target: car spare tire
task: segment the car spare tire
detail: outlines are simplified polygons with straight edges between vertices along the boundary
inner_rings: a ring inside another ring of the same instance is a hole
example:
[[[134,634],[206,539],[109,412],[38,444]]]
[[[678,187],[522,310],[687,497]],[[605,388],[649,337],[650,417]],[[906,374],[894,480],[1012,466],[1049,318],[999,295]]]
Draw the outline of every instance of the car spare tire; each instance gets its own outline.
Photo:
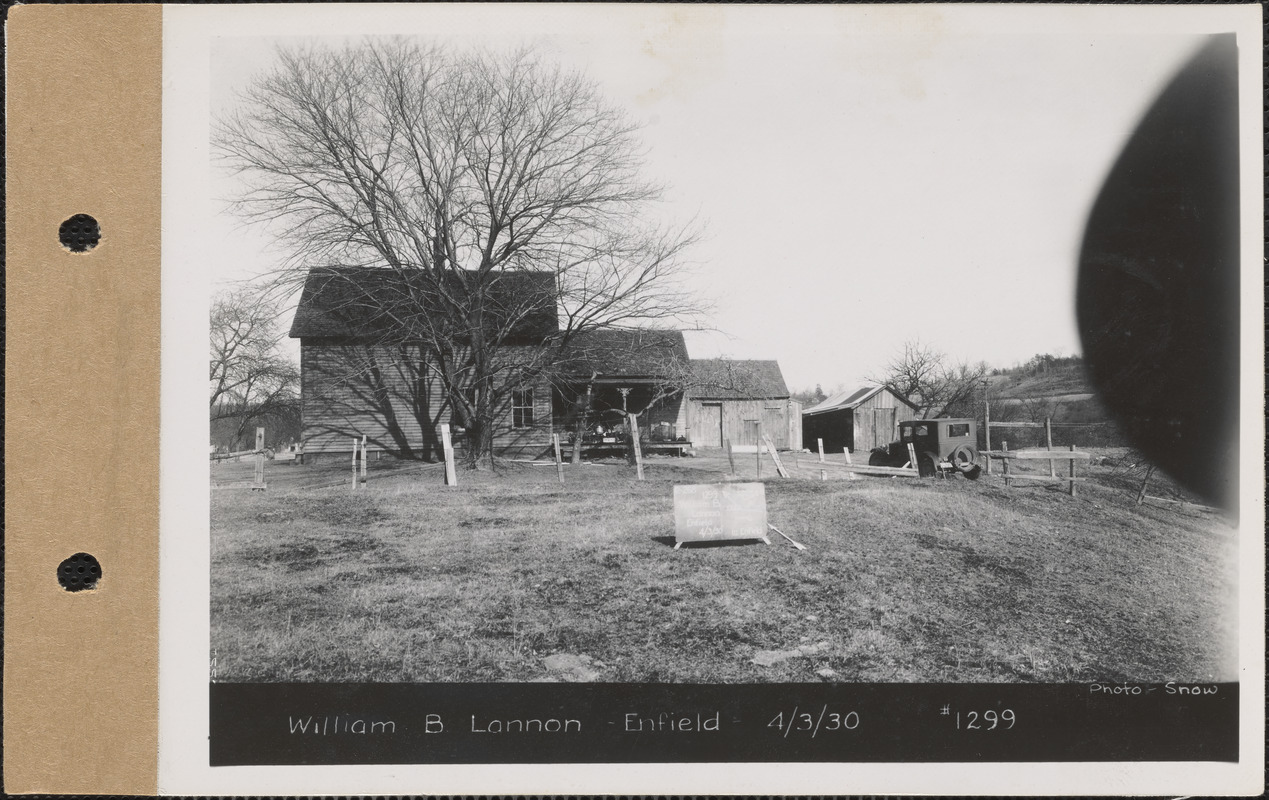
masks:
[[[971,480],[975,480],[981,475],[981,468],[976,462],[976,453],[969,445],[960,445],[949,455],[949,460],[960,473]]]
[[[974,464],[976,461],[976,455],[973,449],[968,445],[960,445],[953,450],[948,459],[957,469],[962,469]]]

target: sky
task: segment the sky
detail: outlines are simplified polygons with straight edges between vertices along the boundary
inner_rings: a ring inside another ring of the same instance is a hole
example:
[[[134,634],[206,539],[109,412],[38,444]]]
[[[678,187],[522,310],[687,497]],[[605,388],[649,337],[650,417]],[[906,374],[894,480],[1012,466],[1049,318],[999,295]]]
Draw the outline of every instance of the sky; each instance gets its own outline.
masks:
[[[780,7],[587,7],[567,16],[514,6],[429,17],[425,7],[397,26],[367,23],[366,32],[410,32],[457,47],[509,48],[528,44],[598,82],[607,98],[639,121],[648,154],[645,174],[671,187],[656,212],[666,219],[703,222],[706,236],[688,253],[695,270],[690,286],[715,304],[707,330],[687,334],[693,357],[777,358],[790,388],[849,389],[878,374],[906,340],[919,340],[959,360],[1009,366],[1041,353],[1072,355],[1080,350],[1074,315],[1075,268],[1086,215],[1119,149],[1157,92],[1203,40],[1193,35],[1030,29],[998,32],[914,10],[872,18],[838,8]],[[232,175],[212,167],[210,230],[221,257],[210,261],[214,283],[265,272],[282,259],[267,236],[219,210],[238,188]],[[234,107],[237,93],[271,62],[274,47],[296,36],[230,35],[211,39],[209,100],[211,117]],[[355,39],[356,27],[309,28],[303,32],[338,44]]]

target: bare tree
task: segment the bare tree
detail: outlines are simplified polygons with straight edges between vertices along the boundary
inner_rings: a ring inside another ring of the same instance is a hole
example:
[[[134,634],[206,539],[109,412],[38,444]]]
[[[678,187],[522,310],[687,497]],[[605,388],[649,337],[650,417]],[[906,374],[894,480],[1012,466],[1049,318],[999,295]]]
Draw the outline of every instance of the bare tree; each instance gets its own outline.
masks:
[[[246,89],[239,111],[221,120],[215,132],[215,151],[245,182],[235,209],[247,219],[265,225],[289,247],[290,259],[273,278],[278,285],[295,287],[312,265],[334,264],[383,268],[402,278],[396,286],[407,301],[385,308],[369,293],[356,300],[392,317],[392,327],[377,334],[387,349],[417,346],[424,355],[424,368],[442,387],[472,442],[471,463],[492,452],[492,424],[514,385],[553,371],[572,338],[591,329],[687,320],[701,309],[682,288],[683,252],[695,237],[688,228],[662,228],[647,221],[663,189],[640,178],[644,158],[634,122],[602,98],[593,82],[545,63],[531,51],[458,53],[401,39],[377,39],[341,49],[315,45],[278,49],[276,66]],[[498,287],[507,277],[527,270],[554,275],[554,296],[515,295]],[[530,347],[523,346],[523,324],[549,301],[560,324]]]
[[[209,410],[211,420],[236,420],[235,441],[240,440],[252,420],[277,413],[295,400],[299,384],[299,374],[294,364],[280,351],[276,309],[253,288],[247,287],[218,295],[213,300],[210,316]]]
[[[828,395],[824,392],[822,385],[817,383],[813,389],[805,389],[791,393],[791,398],[798,401],[807,407],[820,403],[827,399]]]
[[[981,395],[981,383],[990,370],[985,362],[972,365],[967,362],[952,364],[944,353],[917,340],[905,341],[901,352],[889,361],[881,375],[870,378],[872,382],[887,386],[916,405],[919,413],[925,418],[951,413],[967,413],[975,398]]]

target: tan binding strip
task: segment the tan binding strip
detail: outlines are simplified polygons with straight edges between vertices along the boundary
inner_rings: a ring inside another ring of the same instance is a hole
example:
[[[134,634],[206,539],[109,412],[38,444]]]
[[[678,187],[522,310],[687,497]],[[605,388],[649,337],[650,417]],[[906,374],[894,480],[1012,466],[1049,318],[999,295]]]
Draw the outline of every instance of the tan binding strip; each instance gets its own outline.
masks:
[[[7,792],[154,794],[157,787],[158,492],[161,89],[162,9],[157,5],[30,5],[11,8],[7,28],[7,245],[4,778]],[[100,560],[104,577],[95,590],[69,593],[55,581],[59,562],[81,550]],[[77,213],[91,214],[101,225],[104,239],[89,253],[72,254],[57,241],[60,222]]]

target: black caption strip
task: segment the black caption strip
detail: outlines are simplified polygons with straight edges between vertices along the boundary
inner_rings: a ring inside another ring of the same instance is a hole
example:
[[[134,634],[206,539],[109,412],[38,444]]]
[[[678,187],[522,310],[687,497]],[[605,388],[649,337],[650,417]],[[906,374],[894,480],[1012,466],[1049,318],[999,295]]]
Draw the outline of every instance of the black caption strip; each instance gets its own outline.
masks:
[[[1026,685],[968,684],[713,685],[595,684],[212,684],[210,688],[210,765],[258,765],[530,763],[1182,761],[1238,761],[1238,683]]]

